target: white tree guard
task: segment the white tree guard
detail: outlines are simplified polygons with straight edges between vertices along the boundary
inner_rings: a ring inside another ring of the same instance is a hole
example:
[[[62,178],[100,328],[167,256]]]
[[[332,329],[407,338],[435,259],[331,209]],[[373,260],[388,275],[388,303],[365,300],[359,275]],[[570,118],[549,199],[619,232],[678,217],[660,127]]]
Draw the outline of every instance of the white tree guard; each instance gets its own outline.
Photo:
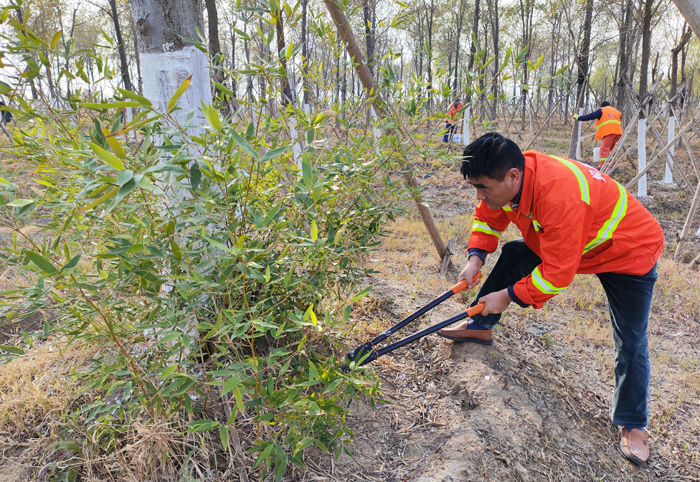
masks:
[[[141,53],[141,60],[144,95],[152,102],[155,109],[161,112],[167,112],[167,106],[170,99],[179,87],[188,77],[192,76],[190,86],[177,102],[177,106],[181,109],[171,114],[180,123],[184,125],[188,111],[195,109],[195,116],[192,121],[191,127],[195,129],[200,128],[205,121],[200,108],[201,103],[209,105],[212,101],[210,86],[208,61],[206,55],[192,45],[181,50],[171,52]]]
[[[468,145],[470,142],[470,124],[471,110],[470,106],[467,106],[464,111],[463,129],[463,133],[462,140],[464,145]]]
[[[596,167],[598,167],[600,162],[600,147],[595,147],[593,153],[593,165]]]
[[[667,184],[673,184],[673,177],[672,172],[675,144],[672,144],[669,149],[667,155],[667,162],[665,167],[665,171],[664,182]],[[675,116],[670,116],[668,119],[668,144],[674,139],[675,135]]]
[[[646,119],[641,117],[638,121],[638,172],[641,172],[646,166]],[[647,197],[647,176],[645,173],[638,181],[638,197]]]

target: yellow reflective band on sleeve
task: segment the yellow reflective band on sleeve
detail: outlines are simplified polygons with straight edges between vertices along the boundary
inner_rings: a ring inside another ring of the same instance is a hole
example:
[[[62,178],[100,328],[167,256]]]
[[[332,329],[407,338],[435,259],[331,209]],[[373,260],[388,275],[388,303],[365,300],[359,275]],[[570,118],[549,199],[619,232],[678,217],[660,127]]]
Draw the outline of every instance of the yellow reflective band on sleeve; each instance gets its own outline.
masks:
[[[559,293],[566,289],[566,287],[557,287],[552,284],[543,278],[539,270],[539,265],[531,274],[532,280],[535,287],[541,292],[546,295]]]
[[[561,162],[569,168],[573,172],[577,179],[580,188],[581,194],[581,198],[586,204],[590,205],[590,194],[587,180],[581,170],[572,162],[568,160],[553,156],[551,157]]]
[[[490,227],[488,224],[475,220],[473,224],[472,232],[473,231],[484,232],[482,233],[493,235],[500,239],[502,232],[496,230]]]
[[[541,230],[541,226],[537,221],[533,219],[532,222],[533,226],[536,232]]]
[[[588,243],[586,245],[583,252],[584,254],[598,246],[612,237],[619,224],[626,214],[628,203],[628,195],[626,190],[618,183],[617,184],[620,194],[620,196],[614,208],[611,216],[603,225],[598,232],[596,237]]]
[[[602,123],[596,126],[596,130],[597,130],[606,125],[612,123],[621,125],[621,121],[612,119],[614,120],[609,120]]]

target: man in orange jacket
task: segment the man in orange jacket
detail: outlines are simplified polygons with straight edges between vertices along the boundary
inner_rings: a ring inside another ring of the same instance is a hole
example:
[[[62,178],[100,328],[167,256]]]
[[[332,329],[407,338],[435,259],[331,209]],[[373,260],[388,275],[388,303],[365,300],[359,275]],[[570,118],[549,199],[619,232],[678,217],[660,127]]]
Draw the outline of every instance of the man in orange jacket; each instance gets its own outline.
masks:
[[[620,139],[622,134],[621,121],[621,112],[610,106],[609,102],[603,101],[600,108],[593,112],[582,116],[574,115],[574,119],[578,121],[587,121],[597,119],[595,141],[601,139],[600,150],[599,169],[601,169],[607,160],[610,153]]]
[[[463,108],[463,104],[458,97],[450,107],[446,115],[446,125],[445,127],[446,131],[443,137],[443,142],[447,142],[451,141],[452,137],[457,129],[457,123],[461,109]]]
[[[577,273],[596,274],[607,294],[615,351],[615,388],[610,418],[621,428],[621,450],[627,458],[638,464],[646,463],[649,454],[645,430],[648,420],[650,369],[647,335],[648,318],[656,275],[656,263],[663,249],[664,239],[661,227],[648,211],[614,179],[585,164],[532,151],[521,152],[515,143],[493,132],[481,137],[466,147],[460,172],[476,190],[477,206],[468,248],[469,261],[459,277],[471,289],[478,283],[473,281],[485,262],[486,255],[497,250],[501,233],[513,222],[521,232],[524,240],[506,242],[495,265],[472,304],[484,301],[485,309],[471,321],[440,330],[439,335],[455,341],[492,344],[492,329],[511,302],[526,307],[542,308],[544,303],[568,287]]]

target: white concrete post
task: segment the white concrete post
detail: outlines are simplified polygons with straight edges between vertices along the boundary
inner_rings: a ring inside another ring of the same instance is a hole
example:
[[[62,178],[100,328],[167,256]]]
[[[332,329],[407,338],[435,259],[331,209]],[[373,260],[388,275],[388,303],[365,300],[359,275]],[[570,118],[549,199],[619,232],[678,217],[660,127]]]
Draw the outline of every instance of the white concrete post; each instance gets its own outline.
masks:
[[[297,167],[299,171],[299,178],[301,177],[301,173],[302,169],[301,160],[302,147],[301,140],[297,140],[293,147],[293,157],[295,161]],[[292,140],[296,140],[298,134],[295,125],[295,120],[290,117],[289,122],[290,137],[291,135]]]
[[[468,145],[470,142],[470,119],[471,115],[470,113],[471,107],[467,106],[464,111],[463,132],[462,140],[464,145]]]
[[[675,143],[670,146],[667,155],[667,162],[665,168],[665,173],[664,182],[667,184],[673,184],[673,177],[672,172]],[[674,139],[675,135],[675,116],[670,116],[668,120],[668,141],[669,143]]]
[[[594,150],[593,163],[594,167],[598,167],[600,163],[600,147],[595,147]]]
[[[638,121],[638,171],[641,172],[646,166],[646,119],[641,117]],[[647,176],[645,173],[638,181],[638,197],[647,197]]]
[[[373,106],[370,106],[370,113],[373,120],[373,133],[375,140],[378,140],[381,136],[381,132],[379,128],[377,126],[377,116]]]

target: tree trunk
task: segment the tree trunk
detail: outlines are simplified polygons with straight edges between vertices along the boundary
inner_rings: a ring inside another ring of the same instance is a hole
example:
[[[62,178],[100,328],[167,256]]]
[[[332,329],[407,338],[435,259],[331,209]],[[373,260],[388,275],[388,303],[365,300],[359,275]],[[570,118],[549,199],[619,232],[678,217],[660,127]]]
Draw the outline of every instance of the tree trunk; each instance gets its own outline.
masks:
[[[466,0],[460,0],[459,9],[457,13],[456,38],[455,61],[455,77],[453,87],[453,91],[459,95],[459,81],[460,77],[459,68],[459,61],[461,46],[461,35],[463,27],[464,20],[464,16],[466,9]]]
[[[577,89],[575,113],[582,107],[583,103],[586,78],[588,74],[589,64],[590,39],[592,26],[592,20],[593,0],[586,0],[586,9],[584,23],[582,27],[583,31],[583,37],[578,54],[578,70]],[[579,131],[577,123],[574,123],[571,136],[568,156],[572,159],[576,158],[576,148],[579,141]]]
[[[363,9],[364,23],[367,57],[367,64],[373,76],[375,72],[375,53],[376,39],[375,35],[376,29],[376,3],[372,0],[362,0]]]
[[[678,43],[671,51],[672,53],[672,63],[670,83],[670,91],[671,105],[675,107],[678,105],[677,93],[678,79],[678,58],[679,54],[685,47],[690,40],[692,33],[687,24],[684,24],[682,33]]]
[[[499,21],[498,0],[487,0],[492,35],[492,39],[494,54],[492,88],[492,93],[493,97],[491,105],[491,120],[495,121],[497,114],[497,109],[500,83],[498,79],[500,66],[499,57]]]
[[[205,0],[208,20],[208,39],[209,55],[213,66],[212,75],[213,80],[222,85],[224,81],[224,73],[220,66],[223,59],[219,37],[219,27],[218,14],[216,4],[216,0]],[[212,92],[216,97],[223,94],[215,83],[212,87]]]
[[[673,2],[681,13],[697,38],[700,38],[700,8],[696,0],[673,0]]]
[[[616,108],[624,113],[626,109],[625,110],[627,91],[626,93],[625,83],[627,80],[629,60],[629,33],[631,27],[632,11],[633,7],[632,0],[627,0],[621,4],[621,17],[619,37],[618,58],[619,68],[617,78],[617,97]]]
[[[432,51],[433,47],[432,42],[435,7],[434,0],[430,0],[430,6],[426,6],[427,14],[426,25],[429,54],[426,61],[427,65],[427,71],[428,79],[427,84],[428,108],[432,109],[433,105],[432,82],[433,81],[432,74],[432,62],[433,56]]]
[[[194,109],[201,123],[203,117],[199,111],[200,103],[211,104],[211,94],[206,55],[193,46],[187,44],[184,38],[197,38],[198,32],[203,31],[202,5],[198,0],[129,0],[136,27],[135,31],[138,41],[143,70],[144,94],[153,104],[154,108],[162,112],[167,112],[168,101],[185,79],[191,78],[190,88],[179,98],[178,105],[182,109],[172,114],[183,125],[188,112]],[[199,124],[195,118],[193,126]]]
[[[117,9],[116,0],[109,0],[111,11],[111,15],[114,23],[115,33],[118,45],[118,49],[120,60],[120,68],[122,76],[122,79],[125,90],[134,91],[129,72],[125,46],[122,36]]]
[[[640,114],[640,119],[646,119],[646,111],[648,103],[647,99],[648,87],[648,79],[649,65],[651,50],[651,21],[654,11],[654,0],[646,0],[644,7],[644,15],[642,21],[642,49],[640,69],[639,92],[639,100],[642,108]]]
[[[307,31],[307,20],[308,0],[302,0],[302,10],[301,33],[301,40],[302,65],[303,75],[303,106],[309,105],[309,90],[308,86],[309,78],[309,71],[308,64],[309,66]]]
[[[371,72],[365,63],[347,19],[335,0],[323,0],[331,16],[351,58],[360,79],[368,95],[372,95],[372,101],[378,116],[385,117],[387,113],[386,106],[381,97]],[[411,189],[412,195],[420,215],[427,229],[441,260],[445,255],[446,249],[429,211],[421,198],[415,178],[410,172],[404,171],[404,178]]]
[[[288,77],[286,57],[286,44],[284,34],[282,11],[281,4],[278,3],[278,8],[276,12],[270,12],[274,17],[277,36],[277,51],[280,64],[283,70],[283,74],[280,76],[281,100],[282,105],[286,105],[294,101]]]

